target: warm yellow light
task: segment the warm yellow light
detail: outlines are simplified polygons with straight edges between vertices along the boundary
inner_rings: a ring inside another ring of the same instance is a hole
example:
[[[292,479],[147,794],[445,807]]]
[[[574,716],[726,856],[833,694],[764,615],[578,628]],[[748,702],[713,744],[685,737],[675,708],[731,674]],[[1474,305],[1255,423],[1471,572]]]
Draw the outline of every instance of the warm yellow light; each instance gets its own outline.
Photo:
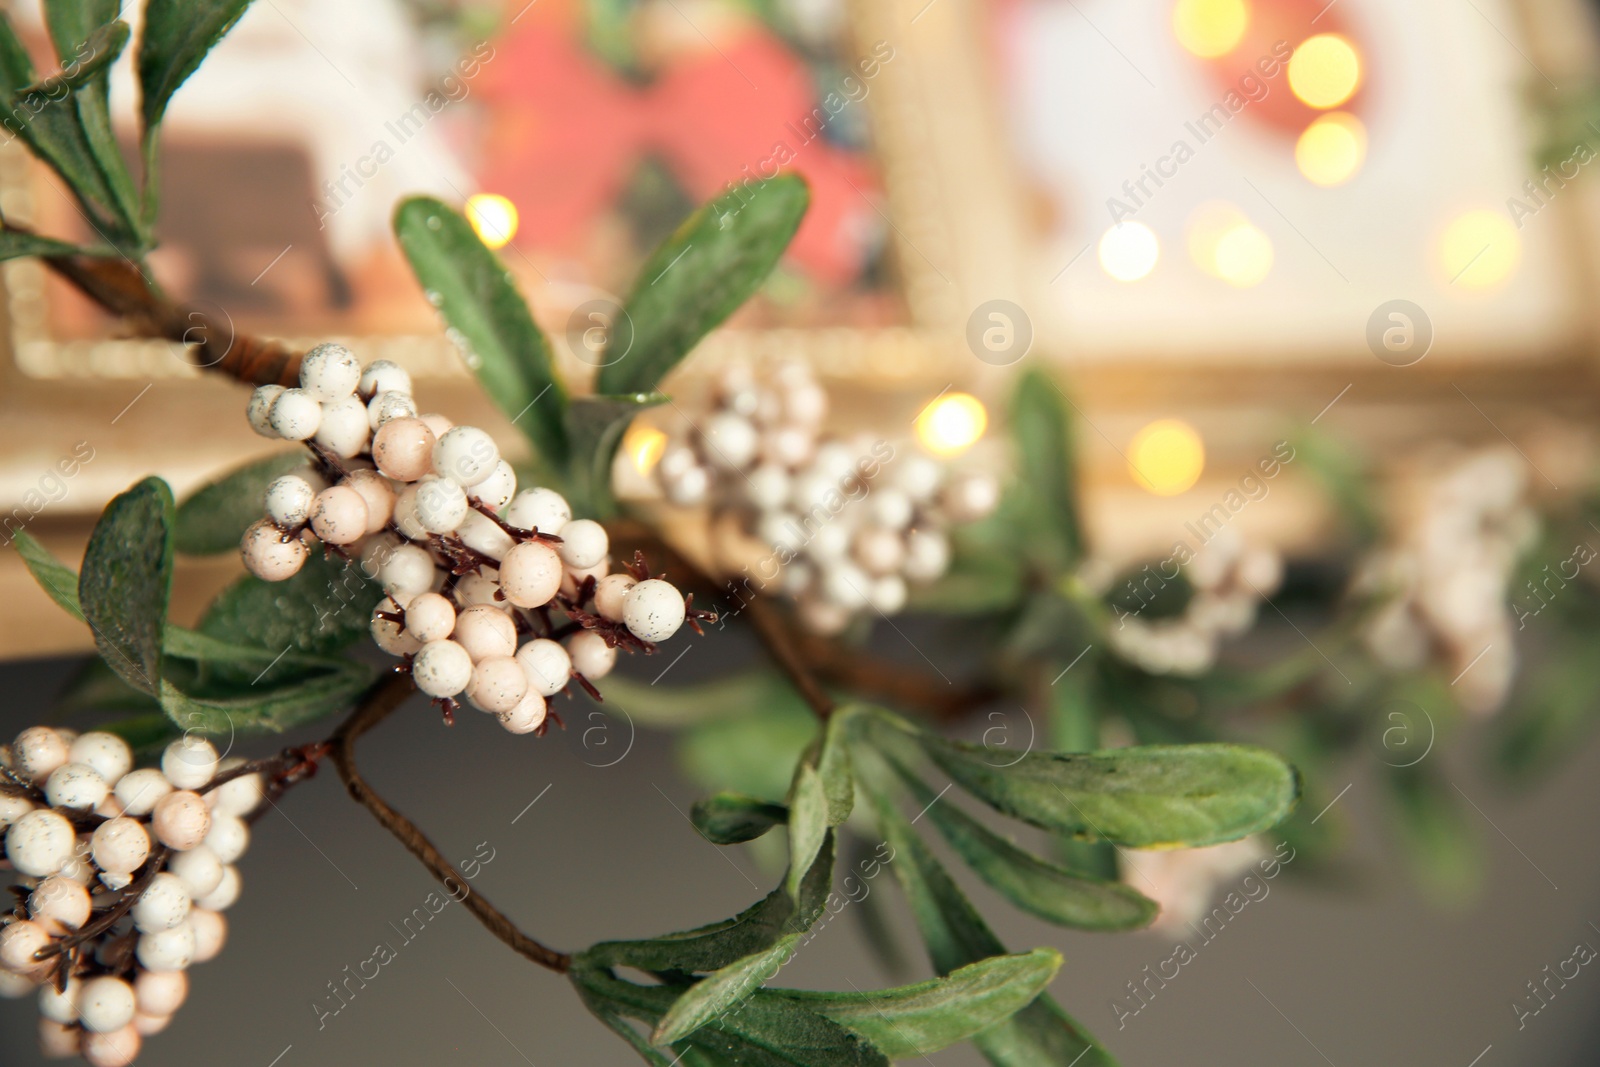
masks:
[[[1515,227],[1507,216],[1497,211],[1478,209],[1462,214],[1449,224],[1440,239],[1439,254],[1441,266],[1449,283],[1471,289],[1489,288],[1502,282],[1513,273],[1520,259],[1520,241]]]
[[[925,448],[938,455],[951,455],[961,452],[977,441],[986,430],[988,418],[985,406],[975,397],[967,393],[954,392],[942,395],[927,406],[916,419],[915,429],[918,439]]]
[[[1265,233],[1248,222],[1241,222],[1226,231],[1217,242],[1214,261],[1215,274],[1232,285],[1242,288],[1252,287],[1264,280],[1270,271],[1274,257],[1272,243]]]
[[[1150,273],[1159,258],[1159,242],[1154,232],[1141,223],[1126,221],[1117,224],[1108,229],[1099,241],[1098,256],[1103,270],[1114,279],[1125,282],[1137,281]]]
[[[1131,474],[1136,482],[1151,492],[1165,496],[1179,494],[1192,487],[1198,480],[1204,468],[1205,458],[1204,444],[1198,432],[1187,423],[1176,419],[1164,419],[1147,425],[1136,434],[1129,446],[1127,457]]]
[[[1203,204],[1192,213],[1188,221],[1188,248],[1191,259],[1201,270],[1215,277],[1220,277],[1216,264],[1218,246],[1224,236],[1241,224],[1248,224],[1248,220],[1239,209],[1230,203],[1215,201]]]
[[[1242,38],[1249,24],[1250,12],[1246,0],[1177,0],[1172,12],[1172,24],[1174,33],[1182,47],[1200,57],[1211,58],[1223,55],[1233,50]]]
[[[497,194],[483,193],[471,196],[467,201],[465,214],[480,239],[490,249],[498,249],[511,241],[517,232],[519,220],[518,212],[514,204],[507,198]]]
[[[1345,38],[1336,34],[1319,34],[1305,40],[1296,48],[1289,61],[1288,76],[1290,87],[1295,96],[1311,107],[1325,109],[1337,107],[1350,98],[1358,89],[1362,78],[1361,59],[1354,46]]]
[[[640,475],[649,475],[661,458],[668,442],[668,435],[658,428],[635,420],[629,427],[622,440],[621,448]]]
[[[1333,186],[1345,182],[1359,170],[1364,160],[1367,144],[1367,135],[1364,125],[1355,116],[1345,112],[1334,112],[1319,117],[1306,128],[1297,141],[1295,155],[1298,168],[1307,179],[1320,186]]]

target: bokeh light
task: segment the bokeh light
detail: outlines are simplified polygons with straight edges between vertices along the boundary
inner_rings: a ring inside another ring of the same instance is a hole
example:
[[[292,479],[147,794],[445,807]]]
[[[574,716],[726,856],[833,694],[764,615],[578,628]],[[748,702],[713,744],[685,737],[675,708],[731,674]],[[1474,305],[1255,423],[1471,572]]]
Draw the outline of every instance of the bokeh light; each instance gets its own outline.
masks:
[[[1180,45],[1188,51],[1203,58],[1212,58],[1224,55],[1236,48],[1249,26],[1250,10],[1246,0],[1177,0],[1172,13],[1172,29]]]
[[[1296,144],[1295,157],[1298,168],[1309,181],[1322,186],[1336,186],[1348,180],[1363,166],[1367,146],[1367,133],[1363,123],[1349,112],[1332,112],[1319,117],[1302,132]]]
[[[1138,222],[1126,221],[1117,224],[1108,229],[1099,241],[1098,256],[1103,270],[1114,279],[1125,282],[1137,281],[1148,275],[1153,269],[1159,257],[1159,240],[1150,228]]]
[[[1439,261],[1448,283],[1470,289],[1490,288],[1506,280],[1514,271],[1520,260],[1520,238],[1510,218],[1498,211],[1477,208],[1458,216],[1446,227],[1439,241]]]
[[[519,222],[518,212],[514,204],[506,197],[490,193],[481,193],[472,196],[467,200],[465,214],[473,228],[485,245],[492,249],[501,248],[515,237]]]
[[[916,436],[924,448],[937,455],[947,456],[962,452],[981,438],[987,428],[988,416],[983,403],[969,393],[951,392],[938,397],[919,414],[915,424]]]
[[[1190,424],[1178,419],[1163,419],[1149,424],[1140,430],[1129,444],[1127,456],[1130,472],[1136,482],[1153,493],[1165,496],[1176,495],[1189,489],[1199,480],[1205,464],[1205,450],[1202,438]]]
[[[1253,287],[1265,279],[1270,271],[1274,260],[1273,246],[1266,234],[1250,223],[1243,222],[1228,229],[1217,242],[1214,263],[1216,274],[1231,285],[1242,288]]]
[[[1346,102],[1360,87],[1362,76],[1361,59],[1353,44],[1339,34],[1318,34],[1305,40],[1296,48],[1289,61],[1288,74],[1290,88],[1296,97],[1309,106],[1320,109],[1331,109]]]
[[[661,458],[668,443],[668,435],[657,427],[636,421],[629,426],[622,440],[621,449],[638,472],[642,475],[649,475]]]

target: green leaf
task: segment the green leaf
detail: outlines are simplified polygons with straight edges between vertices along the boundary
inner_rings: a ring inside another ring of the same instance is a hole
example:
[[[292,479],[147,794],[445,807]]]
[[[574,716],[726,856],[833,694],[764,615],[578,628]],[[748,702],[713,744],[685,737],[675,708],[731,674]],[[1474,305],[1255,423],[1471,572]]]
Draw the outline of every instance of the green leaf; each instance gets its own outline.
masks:
[[[1050,374],[1032,367],[1021,376],[1013,396],[1010,424],[1018,455],[1017,483],[1028,499],[1033,520],[1059,553],[1052,562],[1062,567],[1083,556],[1084,540],[1078,508],[1076,458],[1071,421],[1064,396]]]
[[[891,1060],[919,1058],[961,1042],[1002,1022],[1034,1001],[1046,988],[1061,966],[1062,956],[1054,950],[1043,948],[1024,954],[994,957],[953,970],[948,976],[889,990],[853,994],[833,993],[789,992],[785,995],[866,1039]]]
[[[699,981],[684,992],[660,1020],[651,1038],[652,1043],[659,1046],[678,1041],[720,1016],[734,1010],[757,989],[772,979],[797,951],[802,933],[792,933],[781,937],[769,948],[737,961]]]
[[[118,20],[96,25],[85,34],[65,44],[54,33],[54,19],[52,19],[52,31],[63,66],[62,71],[31,86],[24,87],[22,93],[36,91],[47,94],[58,91],[62,88],[79,89],[95,83],[120,56],[130,39],[131,31],[127,23]],[[46,7],[57,8],[63,7],[63,0],[55,0]],[[95,86],[95,96],[101,87]],[[82,21],[74,17],[73,22]]]
[[[15,535],[14,543],[26,566],[36,581],[59,606],[79,620],[84,620],[84,614],[79,602],[77,573],[60,562],[31,535],[22,530]]]
[[[372,612],[383,597],[381,587],[368,580],[359,563],[313,554],[297,574],[281,582],[268,582],[246,574],[222,592],[207,609],[198,626],[201,632],[233,643],[257,646],[275,652],[289,649],[319,655],[335,652],[367,636]]]
[[[171,588],[175,507],[170,489],[161,479],[149,478],[111,500],[95,527],[86,550],[78,586],[79,601],[103,658],[130,684],[146,692],[155,693],[161,672],[162,633]]]
[[[687,974],[717,971],[751,955],[763,953],[784,936],[809,930],[825,908],[832,882],[833,852],[831,839],[825,843],[803,883],[798,905],[782,885],[735,917],[690,930],[643,940],[602,942],[577,955],[574,966],[602,967],[627,966],[650,972],[676,971]]]
[[[873,810],[880,835],[894,851],[888,866],[893,870],[928,949],[935,971],[942,976],[987,958],[1006,955],[1004,947],[940,863],[894,805],[885,784],[893,774],[875,753],[864,754],[857,748],[857,779]],[[1047,996],[1041,996],[1014,1016],[977,1036],[973,1041],[997,1067],[1115,1067],[1112,1058]]]
[[[925,753],[956,782],[1000,812],[1042,828],[1138,848],[1198,847],[1237,839],[1271,827],[1287,815],[1298,799],[1299,783],[1294,769],[1274,754],[1256,747],[1224,744],[1137,747],[1082,754],[1029,753],[1014,762],[1000,761],[984,746],[950,741],[911,731]]]
[[[90,248],[38,235],[10,230],[0,229],[0,261],[30,257],[89,255],[102,255],[115,254],[113,250],[102,248]]]
[[[140,219],[138,194],[114,131],[109,108],[109,79],[105,71],[125,48],[131,32],[126,23],[116,20],[120,10],[117,0],[45,0],[45,14],[57,55],[64,67],[63,76],[74,88],[83,87],[74,95],[81,127],[100,171],[116,201],[113,206],[129,231],[138,232]]]
[[[281,685],[223,695],[189,694],[170,681],[162,679],[160,698],[168,717],[181,728],[216,735],[252,732],[281,732],[326,716],[344,708],[371,683],[372,670],[351,661],[340,669],[310,676]]]
[[[251,0],[147,0],[138,56],[138,72],[141,89],[141,112],[145,142],[151,141],[174,92],[194,73],[211,49],[227,34],[249,6]]]
[[[1158,914],[1160,905],[1120,882],[1085,878],[1040,859],[998,835],[951,803],[938,803],[938,795],[920,779],[897,765],[897,769],[919,805],[960,857],[990,886],[1018,907],[1048,921],[1072,928],[1099,930],[1130,930],[1147,926]]]
[[[788,800],[789,820],[790,865],[788,879],[788,891],[798,899],[802,881],[829,835],[827,796],[819,774],[811,764],[802,762],[797,771]]]
[[[638,413],[666,402],[668,398],[661,393],[639,393],[621,396],[586,396],[573,398],[566,411],[566,433],[571,449],[570,483],[579,499],[586,505],[581,510],[586,514],[607,517],[615,512],[615,503],[611,495],[612,469],[617,449],[630,423]]]
[[[607,395],[652,391],[701,339],[753,295],[781,257],[800,224],[809,203],[809,192],[802,178],[786,173],[770,180],[748,183],[700,207],[646,260],[623,307],[632,328],[631,347],[624,354],[605,353],[609,362],[598,372],[596,391]]]
[[[532,442],[545,464],[565,469],[571,452],[565,430],[566,392],[555,376],[548,343],[502,262],[484,245],[464,216],[432,197],[414,197],[401,202],[394,215],[394,230],[422,288],[447,323],[451,335],[492,400]],[[619,393],[639,390],[604,390]]]
[[[1388,769],[1385,776],[1391,802],[1386,805],[1389,826],[1416,883],[1434,902],[1444,907],[1463,908],[1472,902],[1482,885],[1484,870],[1483,847],[1475,828],[1475,815],[1469,815],[1463,793],[1447,787],[1421,764],[1411,767]]]
[[[296,451],[277,454],[239,466],[202,487],[187,497],[177,510],[176,549],[188,555],[210,555],[237,550],[247,528],[262,517],[264,497],[268,484],[278,477],[305,466],[306,453]]]
[[[709,791],[727,789],[775,802],[783,801],[790,787],[796,766],[816,735],[816,718],[790,687],[778,686],[765,698],[743,705],[745,713],[696,725],[681,738],[678,749],[686,774]],[[631,703],[617,705],[631,710]],[[609,700],[613,689],[605,688]]]
[[[73,58],[94,31],[116,20],[120,12],[119,0],[44,0],[43,7],[47,26],[59,60],[64,63]]]
[[[774,827],[787,822],[788,812],[785,807],[731,792],[721,792],[697,801],[691,810],[691,820],[702,835],[717,845],[730,845],[757,839]]]
[[[625,706],[635,721],[664,728],[678,728],[717,721],[745,718],[758,711],[762,717],[774,715],[793,720],[802,727],[808,741],[814,729],[815,717],[780,676],[765,669],[727,675],[712,681],[674,686],[636,682],[614,673],[598,683],[606,703]],[[768,796],[781,797],[787,787],[793,768],[793,761],[780,769],[782,781]],[[781,705],[783,710],[771,710]]]
[[[827,804],[827,825],[835,828],[847,820],[853,808],[854,800],[852,771],[849,753],[849,743],[854,734],[852,719],[861,711],[854,707],[845,707],[835,711],[824,725],[815,759],[815,764]]]

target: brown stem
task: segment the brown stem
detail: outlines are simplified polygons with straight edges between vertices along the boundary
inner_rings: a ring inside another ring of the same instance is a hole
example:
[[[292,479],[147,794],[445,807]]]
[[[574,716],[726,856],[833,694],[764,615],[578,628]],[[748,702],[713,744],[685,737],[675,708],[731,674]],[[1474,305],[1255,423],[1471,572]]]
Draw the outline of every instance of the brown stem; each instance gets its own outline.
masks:
[[[34,959],[43,962],[68,951],[79,945],[92,941],[111,928],[130,911],[163,868],[170,851],[166,846],[159,846],[149,856],[138,878],[123,889],[115,903],[98,917],[70,934],[53,942],[34,954]]]
[[[827,719],[835,709],[834,701],[817,681],[805,663],[798,655],[784,623],[769,601],[760,595],[755,595],[743,608],[749,615],[763,646],[774,661],[783,671],[820,719]]]
[[[467,881],[415,824],[394,809],[370,787],[356,766],[354,745],[361,736],[391,714],[414,691],[409,675],[396,673],[377,683],[328,741],[331,758],[353,799],[362,805],[426,867],[452,894]],[[493,935],[526,958],[557,973],[566,973],[570,967],[570,955],[553,950],[524,933],[505,915],[477,893],[467,893],[461,901]]]

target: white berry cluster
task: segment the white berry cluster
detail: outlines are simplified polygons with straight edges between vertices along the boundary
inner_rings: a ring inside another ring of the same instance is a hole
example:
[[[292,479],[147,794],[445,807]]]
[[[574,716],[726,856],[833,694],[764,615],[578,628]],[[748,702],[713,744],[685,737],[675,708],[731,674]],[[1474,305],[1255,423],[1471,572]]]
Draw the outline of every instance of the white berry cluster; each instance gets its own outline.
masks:
[[[947,526],[983,518],[998,504],[998,482],[986,472],[952,472],[942,463],[911,448],[866,436],[843,439],[823,433],[829,398],[805,363],[785,362],[760,375],[743,363],[724,368],[715,385],[712,409],[687,436],[666,447],[655,473],[668,501],[681,507],[710,506],[715,524],[731,518],[736,527],[765,546],[770,555],[749,568],[764,585],[781,571],[781,590],[796,600],[799,617],[810,631],[837,634],[864,610],[893,615],[905,607],[909,584],[926,584],[943,576],[951,560]]]
[[[167,746],[159,767],[134,769],[130,747],[114,734],[39,727],[24,730],[9,746],[0,746],[0,821],[8,864],[16,872],[18,905],[0,921],[0,996],[39,996],[42,1051],[51,1058],[81,1055],[95,1067],[124,1067],[138,1056],[143,1038],[161,1031],[188,994],[187,967],[216,957],[227,937],[223,912],[238,899],[241,882],[235,865],[251,840],[248,819],[265,797],[262,775],[242,769],[243,760],[220,760],[213,745],[188,736]]]
[[[1363,641],[1375,659],[1396,670],[1418,669],[1436,656],[1454,681],[1451,688],[1466,711],[1487,715],[1501,706],[1515,676],[1517,621],[1507,603],[1519,561],[1538,539],[1540,521],[1529,503],[1526,461],[1511,447],[1493,447],[1460,455],[1426,458],[1399,478],[1396,495],[1398,517],[1389,543],[1366,560],[1355,581],[1356,592],[1379,603],[1363,631]]]
[[[298,390],[268,384],[254,391],[246,413],[260,434],[310,443],[316,469],[279,477],[265,491],[265,516],[246,532],[241,548],[247,568],[266,581],[285,579],[300,570],[315,538],[335,552],[356,558],[387,594],[372,616],[371,635],[384,652],[405,658],[418,688],[441,703],[448,719],[462,695],[513,733],[543,732],[548,700],[575,679],[583,686],[611,672],[619,646],[651,651],[686,623],[705,618],[671,582],[651,577],[639,560],[612,574],[608,532],[596,521],[576,518],[561,493],[541,487],[518,491],[516,475],[488,433],[435,414],[418,414],[407,371],[385,360],[363,366],[341,345],[322,344],[303,357]]]
[[[1276,592],[1282,580],[1283,564],[1280,555],[1271,547],[1246,545],[1232,527],[1224,527],[1181,568],[1193,592],[1182,613],[1170,618],[1146,619],[1136,612],[1119,610],[1107,633],[1108,643],[1120,656],[1149,673],[1192,677],[1203,674],[1215,664],[1222,641],[1245,633],[1254,625],[1260,601]],[[1139,601],[1165,584],[1160,567],[1148,567],[1128,583]]]

